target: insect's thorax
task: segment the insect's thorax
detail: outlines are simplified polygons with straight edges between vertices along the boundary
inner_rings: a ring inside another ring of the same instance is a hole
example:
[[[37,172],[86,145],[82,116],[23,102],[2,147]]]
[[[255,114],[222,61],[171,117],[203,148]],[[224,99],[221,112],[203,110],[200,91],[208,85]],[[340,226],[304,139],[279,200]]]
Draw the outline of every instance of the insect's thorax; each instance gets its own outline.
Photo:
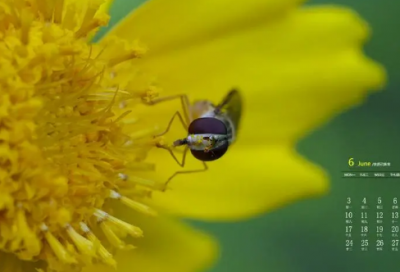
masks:
[[[210,113],[208,112],[213,112],[215,109],[214,105],[209,101],[207,100],[200,100],[202,101],[198,101],[192,104],[190,108],[190,112],[193,119],[193,120],[201,117],[205,114]]]

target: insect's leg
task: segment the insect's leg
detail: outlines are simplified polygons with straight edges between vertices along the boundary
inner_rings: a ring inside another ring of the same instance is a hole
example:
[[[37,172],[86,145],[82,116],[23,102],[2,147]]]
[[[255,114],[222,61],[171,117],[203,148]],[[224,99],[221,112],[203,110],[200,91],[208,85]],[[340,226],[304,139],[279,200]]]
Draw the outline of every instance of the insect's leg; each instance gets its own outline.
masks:
[[[158,147],[167,150],[179,166],[184,167],[185,163],[185,159],[186,159],[187,152],[189,148],[188,146],[185,146],[185,148],[183,152],[182,161],[179,161],[175,154],[174,154],[172,149],[170,147],[166,146],[160,146]]]
[[[183,126],[185,130],[187,130],[187,126],[188,127],[184,120],[179,111],[177,111],[170,120],[166,129],[163,133],[153,136],[155,137],[159,137],[165,135],[170,129],[173,122],[175,118],[175,117],[179,116],[178,117]]]
[[[190,103],[188,98],[187,95],[183,95],[181,98],[181,101],[182,107],[184,111],[186,119],[187,124],[189,125],[193,120],[192,111],[190,109]]]
[[[185,119],[187,124],[191,124],[190,123],[192,120],[192,115],[190,109],[190,104],[187,95],[181,94],[180,95],[176,95],[163,97],[147,101],[143,99],[142,102],[146,104],[147,105],[154,105],[164,102],[176,99],[180,99],[181,100],[181,104],[183,108],[184,114]]]
[[[172,179],[176,176],[180,174],[188,174],[193,173],[204,172],[208,170],[208,168],[207,164],[203,161],[202,160],[203,166],[203,168],[201,169],[192,170],[182,171],[178,171],[173,174],[166,182],[162,191],[166,191],[168,185]]]

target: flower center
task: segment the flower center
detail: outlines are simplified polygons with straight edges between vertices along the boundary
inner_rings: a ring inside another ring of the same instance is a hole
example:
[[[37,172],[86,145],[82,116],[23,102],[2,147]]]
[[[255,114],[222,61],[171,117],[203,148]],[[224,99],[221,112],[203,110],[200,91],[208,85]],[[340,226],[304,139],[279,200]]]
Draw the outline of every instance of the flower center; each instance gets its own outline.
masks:
[[[101,45],[89,44],[88,40],[99,27],[107,23],[109,17],[103,13],[104,4],[99,0],[83,1],[8,0],[0,2],[0,70],[0,251],[12,253],[22,260],[45,260],[50,270],[61,271],[99,261],[115,267],[115,261],[109,252],[111,248],[130,248],[121,239],[127,235],[142,237],[141,229],[112,216],[107,207],[108,203],[118,201],[131,208],[149,215],[154,215],[155,211],[141,203],[154,190],[161,190],[163,185],[134,176],[138,170],[153,170],[154,166],[144,161],[145,153],[157,144],[153,138],[154,129],[144,129],[136,123],[132,111],[137,103],[158,92],[147,78],[136,71],[129,60],[143,56],[144,50],[136,44],[131,45],[119,39],[112,39]]]

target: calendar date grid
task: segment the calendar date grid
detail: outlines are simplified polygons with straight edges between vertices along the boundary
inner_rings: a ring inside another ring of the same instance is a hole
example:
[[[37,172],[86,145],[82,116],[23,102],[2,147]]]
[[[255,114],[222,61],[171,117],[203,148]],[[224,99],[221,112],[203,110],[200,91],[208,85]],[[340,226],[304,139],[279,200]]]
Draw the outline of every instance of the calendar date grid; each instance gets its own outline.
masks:
[[[382,197],[366,197],[360,198],[347,197],[345,201],[345,208],[344,212],[345,250],[349,252],[355,251],[368,252],[372,251],[377,252],[389,251],[394,252],[399,252],[400,235],[399,214],[400,216],[399,205],[400,198],[395,197],[382,199]]]

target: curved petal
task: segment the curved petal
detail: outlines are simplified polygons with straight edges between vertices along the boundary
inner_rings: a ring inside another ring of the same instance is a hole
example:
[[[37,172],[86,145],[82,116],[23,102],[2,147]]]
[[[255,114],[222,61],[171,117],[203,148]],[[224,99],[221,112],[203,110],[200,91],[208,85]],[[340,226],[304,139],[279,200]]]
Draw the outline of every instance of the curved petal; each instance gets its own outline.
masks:
[[[158,192],[153,192],[151,204],[159,209],[180,216],[208,220],[230,220],[248,217],[273,209],[292,201],[326,192],[328,186],[327,177],[321,169],[308,162],[297,154],[289,145],[240,146],[241,147],[228,151],[229,156],[208,164],[209,170],[205,172],[196,174],[185,174],[179,175],[170,182],[170,190],[164,193]],[[158,168],[160,173],[168,173],[165,179],[178,169],[167,153],[161,151],[156,156],[156,160],[164,162]],[[201,163],[191,160],[186,169],[192,169],[201,168]]]
[[[217,246],[215,242],[211,237],[200,231],[196,230],[174,219],[160,217],[150,218],[133,212],[129,210],[119,211],[117,216],[127,222],[135,221],[136,225],[143,229],[144,233],[144,238],[132,240],[131,243],[138,248],[128,251],[117,251],[116,255],[117,267],[117,272],[163,272],[167,271],[182,272],[191,272],[202,271],[212,265],[217,256]],[[114,272],[115,270],[102,265],[97,265],[84,269],[83,272]]]
[[[206,98],[218,101],[231,87],[237,87],[244,93],[245,103],[245,119],[239,140],[248,142],[286,139],[295,140],[304,135],[309,130],[349,106],[362,101],[367,91],[381,87],[385,79],[384,69],[364,56],[361,51],[361,46],[368,34],[368,28],[358,16],[349,10],[335,7],[314,7],[294,10],[247,27],[221,33],[219,37],[207,40],[207,36],[199,34],[204,41],[199,43],[193,32],[171,33],[165,30],[171,37],[171,44],[175,44],[175,39],[189,39],[193,44],[180,50],[169,50],[164,41],[159,41],[163,50],[155,54],[151,53],[137,64],[143,71],[156,75],[166,95],[177,93],[187,93],[194,99]],[[129,21],[134,25],[141,25],[145,22],[143,12],[152,18],[151,13],[159,1],[150,1],[149,5],[139,9],[139,15],[127,19],[113,33],[132,39],[136,33],[134,28],[127,34],[123,34],[124,25]],[[214,11],[211,6],[208,12],[201,13],[194,10],[187,13],[200,21]],[[147,29],[150,35],[159,37],[154,23]],[[172,19],[180,16],[166,12],[165,17]],[[211,26],[206,23],[203,31],[212,31]],[[150,44],[158,49],[158,43],[151,40]],[[257,123],[261,117],[266,125]],[[253,133],[256,126],[258,133]],[[265,1],[271,4],[275,1]]]
[[[164,53],[171,50],[175,50],[225,35],[240,28],[245,28],[253,25],[261,20],[269,20],[278,15],[282,15],[287,10],[293,7],[304,0],[252,0],[242,1],[220,0],[204,0],[200,1],[192,0],[187,1],[171,0],[167,1],[159,0],[149,0],[125,18],[106,35],[115,35],[128,40],[134,40],[139,39],[145,43],[151,49],[150,54]]]
[[[231,87],[237,87],[244,93],[245,110],[238,143],[223,160],[211,163],[209,173],[181,176],[173,181],[171,192],[154,194],[154,203],[170,212],[184,216],[206,219],[231,219],[253,215],[299,197],[324,192],[327,186],[324,174],[317,168],[297,157],[291,147],[295,141],[321,122],[348,107],[362,101],[368,90],[381,87],[385,79],[385,69],[363,56],[361,48],[368,34],[368,27],[358,16],[348,9],[326,6],[306,8],[295,8],[296,1],[238,1],[234,1],[232,12],[227,6],[219,20],[216,16],[227,1],[191,1],[174,10],[162,5],[163,1],[156,0],[147,3],[110,33],[130,40],[139,39],[150,46],[150,53],[135,64],[145,73],[156,75],[166,94],[187,93],[194,99],[204,98],[218,101]],[[153,159],[158,162],[159,173],[173,172],[172,159],[162,152],[155,152]],[[170,118],[176,109],[164,115],[160,118]],[[260,155],[263,159],[252,159]]]

